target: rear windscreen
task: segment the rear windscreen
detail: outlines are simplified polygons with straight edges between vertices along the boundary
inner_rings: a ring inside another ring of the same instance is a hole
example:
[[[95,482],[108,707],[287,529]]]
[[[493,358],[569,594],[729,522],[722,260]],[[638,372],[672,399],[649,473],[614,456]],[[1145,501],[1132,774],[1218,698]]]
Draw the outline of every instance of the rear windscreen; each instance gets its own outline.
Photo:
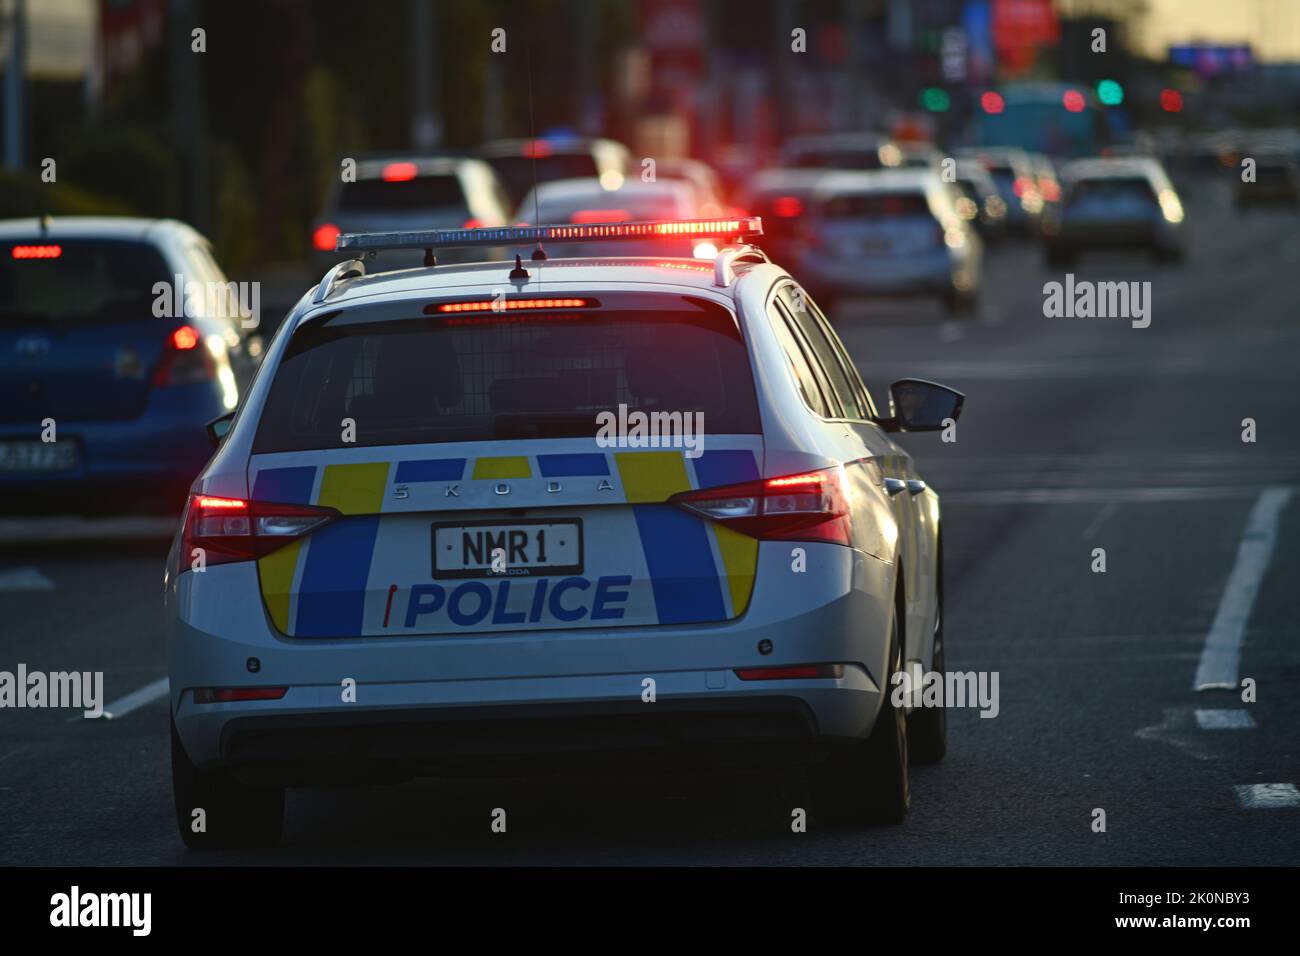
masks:
[[[1155,201],[1155,193],[1149,181],[1143,177],[1117,177],[1082,180],[1074,184],[1070,191],[1069,202],[1074,203],[1086,200],[1100,199],[1111,200],[1132,200],[1150,202]]]
[[[922,193],[909,192],[907,193],[834,196],[824,201],[819,208],[820,216],[829,219],[876,219],[923,216],[931,215],[926,196]]]
[[[560,179],[597,177],[599,173],[595,159],[590,153],[566,153],[533,159],[525,156],[512,156],[491,158],[486,160],[494,169],[513,202],[517,203],[538,183],[548,182]]]
[[[459,179],[456,175],[427,175],[399,181],[389,181],[381,179],[368,179],[344,184],[339,197],[339,208],[346,211],[405,211],[415,208],[428,208],[467,207],[467,202]]]
[[[0,324],[47,324],[57,326],[129,322],[152,318],[156,294],[153,286],[159,282],[172,283],[171,271],[154,245],[132,241],[35,238],[0,242]]]
[[[732,314],[721,306],[686,296],[625,294],[604,297],[595,308],[464,316],[421,315],[375,322],[309,326],[296,332],[277,371],[253,442],[256,453],[339,447],[342,418],[354,419],[357,446],[445,442],[596,436],[598,413],[626,411],[702,413],[704,431],[714,434],[758,434],[760,425],[747,351]]]
[[[786,165],[797,168],[833,168],[859,170],[871,170],[883,168],[877,149],[861,150],[833,150],[807,150],[793,153]]]
[[[618,190],[556,200],[541,200],[536,210],[527,198],[518,211],[520,218],[545,223],[632,221],[689,218],[690,210],[677,191],[665,189],[660,191],[639,190],[635,192]]]

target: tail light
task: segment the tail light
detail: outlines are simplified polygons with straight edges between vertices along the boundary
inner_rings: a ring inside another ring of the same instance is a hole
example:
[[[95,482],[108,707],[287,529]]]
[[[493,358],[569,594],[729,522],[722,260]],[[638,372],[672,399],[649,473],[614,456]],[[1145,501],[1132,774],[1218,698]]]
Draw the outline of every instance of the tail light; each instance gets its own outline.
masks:
[[[167,339],[153,379],[154,387],[176,386],[211,381],[216,377],[216,364],[210,351],[205,345],[199,332],[191,326],[183,325],[173,331]]]
[[[463,224],[462,228],[469,229],[476,229],[485,227],[483,221],[476,218],[468,218]]]
[[[736,676],[745,681],[797,679],[842,679],[844,672],[844,664],[831,664],[803,665],[735,669]]]
[[[335,509],[302,505],[280,504],[206,495],[191,495],[185,518],[181,555],[181,570],[185,570],[196,549],[202,549],[206,565],[254,560],[272,552],[321,527],[340,515]]]
[[[819,541],[851,545],[848,488],[843,466],[803,473],[681,493],[671,498],[670,502],[748,536],[764,539]]]
[[[340,233],[339,227],[333,224],[326,223],[317,227],[312,233],[312,242],[315,249],[319,251],[330,252],[335,251],[336,241]]]

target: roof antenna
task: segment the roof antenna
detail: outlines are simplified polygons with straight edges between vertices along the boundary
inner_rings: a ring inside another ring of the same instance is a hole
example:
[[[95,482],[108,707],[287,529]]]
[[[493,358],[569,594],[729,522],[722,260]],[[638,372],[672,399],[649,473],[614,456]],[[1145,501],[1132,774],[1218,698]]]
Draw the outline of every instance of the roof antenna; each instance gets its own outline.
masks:
[[[521,257],[517,253],[515,268],[509,274],[509,280],[526,280],[530,278],[530,273],[522,265]]]
[[[526,47],[526,61],[528,88],[531,163],[534,183],[533,195],[535,209],[534,224],[540,226],[540,220],[537,172],[537,146],[533,102],[533,87],[531,73],[531,45]],[[539,238],[530,258],[534,261],[545,261],[548,257]]]

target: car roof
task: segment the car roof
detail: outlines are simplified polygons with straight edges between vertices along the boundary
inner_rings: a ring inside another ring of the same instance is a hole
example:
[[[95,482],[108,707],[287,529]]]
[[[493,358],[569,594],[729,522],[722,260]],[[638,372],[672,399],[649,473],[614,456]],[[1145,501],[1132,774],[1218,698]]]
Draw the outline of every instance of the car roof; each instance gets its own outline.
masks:
[[[356,169],[358,179],[373,179],[382,178],[386,168],[392,164],[407,163],[415,165],[417,176],[455,175],[467,167],[477,168],[486,165],[480,160],[472,157],[440,156],[411,156],[372,157],[359,160]]]
[[[940,181],[932,168],[892,168],[879,170],[828,173],[815,187],[815,194],[820,197],[839,194],[856,194],[910,190],[927,194]]]
[[[713,261],[666,256],[653,258],[627,257],[554,258],[543,262],[525,262],[531,277],[525,282],[511,282],[507,277],[513,265],[511,261],[483,262],[420,267],[367,274],[338,285],[323,304],[331,309],[370,300],[425,294],[435,296],[471,289],[489,291],[509,284],[517,292],[542,293],[549,283],[564,282],[587,286],[593,290],[632,286],[659,285],[689,292],[707,290],[727,295],[727,289],[715,285],[715,270]]]
[[[1158,161],[1149,157],[1105,157],[1075,160],[1068,165],[1065,170],[1068,177],[1075,180],[1083,178],[1104,178],[1161,176],[1164,172]]]
[[[0,239],[44,235],[52,238],[65,237],[142,240],[146,238],[156,238],[165,233],[183,233],[196,237],[200,235],[186,224],[176,220],[118,216],[58,216],[44,219],[45,228],[42,233],[42,219],[35,217],[0,220]]]
[[[488,141],[482,145],[478,151],[479,155],[493,158],[526,155],[525,151],[532,143],[545,143],[551,154],[574,154],[591,153],[596,147],[622,147],[617,141],[596,137],[569,136],[552,138],[544,137],[533,138],[505,138]]]
[[[745,191],[753,193],[794,189],[812,189],[820,179],[830,174],[826,169],[800,167],[767,169],[756,173],[745,183]]]
[[[608,195],[611,199],[618,195],[681,193],[689,194],[691,186],[683,180],[672,178],[647,182],[636,179],[625,179],[617,189],[608,189],[601,185],[600,179],[592,176],[548,181],[538,184],[535,190],[540,198],[552,202],[594,196]]]

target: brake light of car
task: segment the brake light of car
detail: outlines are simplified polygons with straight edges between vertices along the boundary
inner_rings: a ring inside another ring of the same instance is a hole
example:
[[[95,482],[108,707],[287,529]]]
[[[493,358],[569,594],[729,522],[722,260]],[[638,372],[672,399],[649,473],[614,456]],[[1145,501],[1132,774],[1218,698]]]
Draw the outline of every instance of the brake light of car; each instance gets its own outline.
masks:
[[[62,247],[56,244],[45,244],[43,245],[19,245],[12,247],[11,253],[12,259],[52,259],[62,257]]]
[[[1049,177],[1040,177],[1038,181],[1038,191],[1044,201],[1051,202],[1055,202],[1059,200],[1060,196],[1060,189],[1057,181]]]
[[[669,502],[746,535],[761,539],[819,541],[851,545],[848,484],[843,465],[826,469],[680,493],[670,498]]]
[[[474,218],[470,218],[465,221],[462,228],[473,229],[481,228],[485,225],[481,220]]]
[[[414,180],[418,172],[416,164],[412,162],[394,162],[385,165],[382,174],[383,180],[387,182],[404,182]]]
[[[201,704],[263,700],[278,700],[283,698],[288,688],[284,686],[273,686],[271,687],[216,688],[195,688],[193,692],[195,703]]]
[[[544,158],[549,157],[552,153],[552,147],[550,143],[544,140],[533,140],[525,143],[522,150],[522,154],[524,158]]]
[[[204,346],[199,332],[191,326],[184,325],[173,330],[166,340],[153,380],[153,387],[176,386],[211,381],[217,376],[216,364],[210,349]]]
[[[577,224],[616,222],[625,222],[632,218],[629,212],[624,209],[591,209],[587,210],[578,210],[571,214],[570,221]]]
[[[783,218],[792,218],[800,216],[804,210],[804,203],[798,196],[779,196],[772,201],[771,208],[774,215]]]
[[[197,559],[196,549],[201,549],[205,565],[252,560],[262,557],[319,528],[340,515],[335,509],[314,506],[246,501],[242,499],[197,494],[190,497],[185,519],[179,570],[188,570]]]
[[[339,227],[333,224],[328,223],[318,226],[313,233],[312,240],[314,248],[320,251],[334,251],[337,238],[340,233]]]
[[[531,298],[529,299],[499,299],[440,303],[428,305],[424,309],[425,314],[440,313],[490,312],[551,309],[588,308],[597,304],[595,300],[584,298]]]
[[[842,679],[844,671],[844,664],[829,664],[805,665],[735,669],[736,676],[743,680],[822,679]]]

